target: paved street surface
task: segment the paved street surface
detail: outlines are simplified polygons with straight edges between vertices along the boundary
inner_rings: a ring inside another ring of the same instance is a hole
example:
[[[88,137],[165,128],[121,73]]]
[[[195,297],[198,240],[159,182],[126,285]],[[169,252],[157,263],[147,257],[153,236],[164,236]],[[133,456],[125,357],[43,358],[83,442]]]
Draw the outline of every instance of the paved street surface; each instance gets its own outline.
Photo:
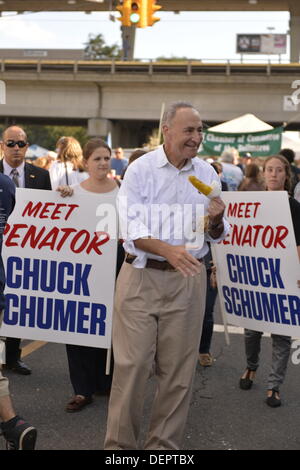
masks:
[[[224,332],[214,332],[212,353],[216,359],[213,366],[205,369],[198,365],[189,417],[186,428],[183,449],[190,450],[276,450],[300,450],[300,365],[294,365],[290,362],[286,381],[282,389],[283,407],[276,409],[270,408],[264,403],[267,373],[269,368],[271,349],[271,338],[264,337],[262,343],[262,356],[265,360],[260,367],[254,387],[249,391],[243,391],[238,388],[239,377],[245,366],[243,340],[242,334],[230,334],[230,347],[225,344]],[[108,401],[107,397],[96,397],[93,403],[79,413],[69,414],[64,411],[65,404],[72,395],[72,389],[69,381],[66,354],[64,345],[48,343],[26,357],[26,361],[33,369],[33,375],[23,377],[12,373],[6,374],[10,377],[13,399],[18,412],[38,428],[37,450],[98,450],[103,448]],[[149,390],[145,406],[145,421],[149,413],[154,384],[152,379],[149,383]],[[0,450],[4,448],[4,441],[0,437]]]

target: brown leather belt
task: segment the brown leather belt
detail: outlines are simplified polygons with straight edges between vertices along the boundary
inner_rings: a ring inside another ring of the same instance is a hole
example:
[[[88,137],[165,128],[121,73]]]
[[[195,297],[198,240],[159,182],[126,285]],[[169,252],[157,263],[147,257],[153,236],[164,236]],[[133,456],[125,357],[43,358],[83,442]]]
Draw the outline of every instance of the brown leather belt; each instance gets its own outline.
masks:
[[[166,260],[162,261],[150,258],[148,258],[146,264],[145,268],[157,269],[160,270],[174,272],[178,270],[175,268],[167,261]],[[133,262],[136,258],[137,257],[132,255],[128,254],[127,254],[125,258],[125,262],[132,264]],[[201,259],[198,259],[199,262],[203,262],[203,258],[199,258]]]

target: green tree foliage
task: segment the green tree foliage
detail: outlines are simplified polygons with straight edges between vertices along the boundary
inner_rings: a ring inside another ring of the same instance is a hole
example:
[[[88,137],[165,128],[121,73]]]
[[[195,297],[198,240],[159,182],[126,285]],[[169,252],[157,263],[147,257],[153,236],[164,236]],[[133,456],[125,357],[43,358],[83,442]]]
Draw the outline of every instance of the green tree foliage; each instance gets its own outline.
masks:
[[[122,58],[122,50],[116,43],[110,46],[106,45],[102,34],[100,33],[96,35],[89,33],[88,40],[85,44],[85,54],[88,59],[93,60],[118,59]]]
[[[27,134],[28,140],[30,144],[36,144],[49,150],[55,150],[56,143],[59,138],[63,136],[71,136],[77,139],[80,143],[83,146],[89,138],[86,132],[86,128],[77,126],[64,126],[42,125],[35,124],[31,125],[22,124],[22,122],[18,122],[17,125],[23,128]],[[4,129],[4,125],[0,130],[1,134]]]

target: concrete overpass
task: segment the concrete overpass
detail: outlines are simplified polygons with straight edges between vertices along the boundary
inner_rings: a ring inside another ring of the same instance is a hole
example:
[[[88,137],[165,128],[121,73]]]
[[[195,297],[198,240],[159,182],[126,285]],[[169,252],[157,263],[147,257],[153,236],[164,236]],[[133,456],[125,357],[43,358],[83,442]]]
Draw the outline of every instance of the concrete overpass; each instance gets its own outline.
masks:
[[[120,143],[128,148],[143,144],[151,130],[158,126],[162,103],[167,104],[176,100],[184,100],[192,102],[201,112],[204,121],[210,124],[224,121],[245,113],[254,113],[260,118],[274,125],[280,125],[284,122],[291,122],[289,129],[300,129],[300,105],[292,110],[287,110],[285,97],[291,95],[295,90],[291,86],[294,81],[300,79],[300,64],[244,64],[188,62],[172,63],[164,62],[130,62],[40,61],[36,60],[24,61],[9,60],[0,62],[0,79],[5,82],[7,90],[7,104],[0,106],[0,120],[6,124],[14,122],[29,122],[88,125],[90,135],[106,135],[111,132],[114,146]]]
[[[164,11],[288,11],[294,9],[300,11],[298,0],[251,0],[253,1],[242,0],[157,0],[157,3],[162,5]],[[26,5],[24,0],[5,0],[1,2],[0,11],[24,11],[26,6],[26,11],[108,11],[116,6],[120,2],[117,0],[62,0],[26,0]]]
[[[204,0],[159,0],[156,2],[162,6],[162,11],[266,11],[290,11],[290,16],[291,62],[299,62],[300,50],[300,0]],[[11,11],[24,12],[26,6],[26,11],[84,11],[88,12],[93,11],[107,11],[114,10],[119,1],[115,0],[25,0],[1,0],[0,5],[0,11]],[[134,36],[134,28],[131,28],[131,35]]]

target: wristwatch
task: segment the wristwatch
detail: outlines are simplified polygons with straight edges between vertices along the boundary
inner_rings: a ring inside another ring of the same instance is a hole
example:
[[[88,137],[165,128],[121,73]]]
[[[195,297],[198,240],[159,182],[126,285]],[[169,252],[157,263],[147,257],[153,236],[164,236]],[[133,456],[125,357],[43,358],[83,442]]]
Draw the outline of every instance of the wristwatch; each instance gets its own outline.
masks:
[[[223,220],[222,220],[216,224],[213,224],[209,223],[209,227],[208,225],[209,230],[215,230],[221,228],[223,225]]]

